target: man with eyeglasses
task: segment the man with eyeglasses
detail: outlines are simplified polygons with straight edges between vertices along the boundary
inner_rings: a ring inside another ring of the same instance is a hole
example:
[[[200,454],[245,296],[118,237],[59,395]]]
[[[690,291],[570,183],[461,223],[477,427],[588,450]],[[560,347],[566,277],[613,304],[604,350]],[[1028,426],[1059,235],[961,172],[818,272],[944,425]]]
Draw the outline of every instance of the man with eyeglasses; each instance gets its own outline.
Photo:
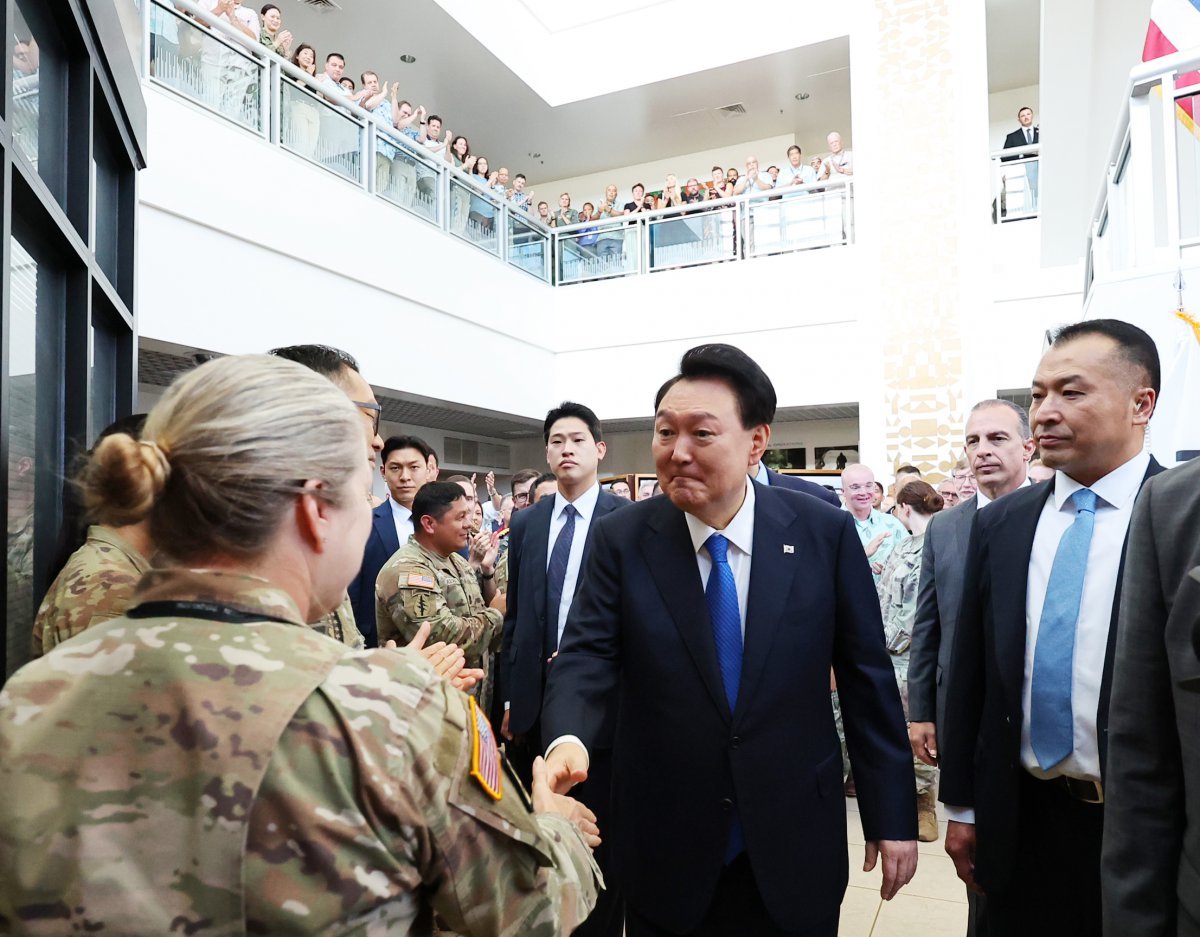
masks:
[[[842,480],[846,508],[854,517],[856,529],[870,563],[873,576],[877,586],[885,562],[896,544],[908,535],[907,531],[897,519],[873,507],[876,485],[872,470],[865,465],[853,464],[843,469]]]
[[[974,473],[967,459],[963,457],[958,460],[951,474],[960,501],[965,501],[973,497],[979,491]]]
[[[358,364],[354,357],[342,350],[323,345],[312,344],[288,346],[272,349],[270,355],[299,363],[325,377],[344,391],[363,415],[367,444],[367,456],[373,470],[384,444],[379,434],[381,409],[368,382],[360,375]],[[312,626],[317,630],[351,647],[362,649],[365,645],[365,637],[358,627],[348,592],[340,605]]]

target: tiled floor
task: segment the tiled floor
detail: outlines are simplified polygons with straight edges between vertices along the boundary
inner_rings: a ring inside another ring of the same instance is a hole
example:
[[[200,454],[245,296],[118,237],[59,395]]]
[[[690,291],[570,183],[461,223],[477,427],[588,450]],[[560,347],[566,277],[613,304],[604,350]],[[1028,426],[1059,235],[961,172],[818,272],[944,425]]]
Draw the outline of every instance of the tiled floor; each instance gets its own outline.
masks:
[[[940,834],[938,842],[919,844],[918,868],[913,880],[890,902],[883,902],[879,894],[881,874],[878,868],[869,874],[862,871],[864,841],[856,800],[847,798],[847,835],[850,851],[850,872],[849,885],[842,907],[839,937],[965,937],[967,921],[966,890],[956,875],[952,863],[944,850],[945,821],[939,824]]]

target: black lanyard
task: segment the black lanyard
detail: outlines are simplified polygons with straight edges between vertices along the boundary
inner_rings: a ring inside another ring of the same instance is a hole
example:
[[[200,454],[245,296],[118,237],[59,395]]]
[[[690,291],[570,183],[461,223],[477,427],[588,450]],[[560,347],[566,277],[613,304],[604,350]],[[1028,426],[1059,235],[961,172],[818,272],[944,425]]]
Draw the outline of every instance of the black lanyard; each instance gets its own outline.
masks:
[[[168,617],[183,617],[225,622],[235,624],[245,624],[263,621],[268,621],[294,625],[294,621],[260,612],[251,612],[214,602],[198,601],[164,600],[142,603],[127,611],[126,617],[137,619]]]

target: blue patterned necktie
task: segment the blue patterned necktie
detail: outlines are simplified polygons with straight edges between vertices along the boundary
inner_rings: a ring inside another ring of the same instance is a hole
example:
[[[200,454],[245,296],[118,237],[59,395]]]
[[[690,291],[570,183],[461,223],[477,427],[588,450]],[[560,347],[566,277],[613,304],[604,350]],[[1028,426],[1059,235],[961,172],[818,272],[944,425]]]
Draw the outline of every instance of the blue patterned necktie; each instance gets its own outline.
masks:
[[[743,653],[740,613],[735,579],[727,558],[728,540],[719,533],[714,533],[705,542],[712,564],[705,592],[706,601],[710,616],[721,676],[730,710],[734,710],[739,690]],[[744,850],[744,838],[740,817],[734,812],[724,859],[727,865]]]
[[[559,612],[571,548],[574,536],[577,511],[572,504],[567,504],[563,510],[566,521],[554,543],[547,568],[547,602],[544,639],[545,657],[549,658],[557,651],[559,640]]]
[[[1048,770],[1070,755],[1074,749],[1072,697],[1073,657],[1088,555],[1094,529],[1097,495],[1088,488],[1081,488],[1071,497],[1077,516],[1059,541],[1049,578],[1035,648],[1031,691],[1030,740],[1033,751],[1042,770]]]

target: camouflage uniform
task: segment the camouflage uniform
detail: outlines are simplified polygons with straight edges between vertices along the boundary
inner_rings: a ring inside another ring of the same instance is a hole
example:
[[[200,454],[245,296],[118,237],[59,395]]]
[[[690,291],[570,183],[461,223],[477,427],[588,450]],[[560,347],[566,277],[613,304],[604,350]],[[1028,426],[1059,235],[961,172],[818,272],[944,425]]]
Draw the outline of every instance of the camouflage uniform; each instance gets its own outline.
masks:
[[[501,541],[497,557],[495,568],[495,578],[497,590],[502,593],[506,594],[508,589],[508,536]]]
[[[150,562],[112,528],[98,525],[88,527],[86,543],[73,553],[50,587],[38,611],[33,628],[32,657],[36,658],[93,625],[122,615],[132,603],[136,586],[143,574],[150,569]]]
[[[913,624],[916,611],[924,534],[902,539],[892,551],[880,575],[878,587],[886,644],[891,657],[906,718],[908,711],[908,670]],[[917,794],[930,794],[936,785],[937,769],[914,758]]]
[[[311,625],[314,630],[341,643],[354,650],[364,650],[366,640],[357,628],[352,605],[347,592],[339,606]]]
[[[492,745],[480,743],[479,763],[500,788],[497,801],[472,774],[476,738],[489,739],[464,697],[412,650],[355,652],[309,629],[288,594],[257,577],[206,570],[154,570],[142,579],[134,608],[21,669],[0,694],[0,932],[57,935],[89,931],[134,935],[334,934],[430,935],[434,913],[461,935],[549,936],[569,933],[594,907],[599,875],[580,833],[566,818],[532,813]]]
[[[456,554],[443,558],[411,537],[382,568],[376,581],[376,618],[380,645],[391,639],[403,644],[410,642],[425,621],[431,624],[429,643],[441,641],[457,644],[464,650],[467,667],[482,668],[487,675],[477,688],[477,695],[484,712],[488,711],[493,685],[493,658],[501,643],[503,618],[500,611],[486,607],[474,571],[467,560]]]

